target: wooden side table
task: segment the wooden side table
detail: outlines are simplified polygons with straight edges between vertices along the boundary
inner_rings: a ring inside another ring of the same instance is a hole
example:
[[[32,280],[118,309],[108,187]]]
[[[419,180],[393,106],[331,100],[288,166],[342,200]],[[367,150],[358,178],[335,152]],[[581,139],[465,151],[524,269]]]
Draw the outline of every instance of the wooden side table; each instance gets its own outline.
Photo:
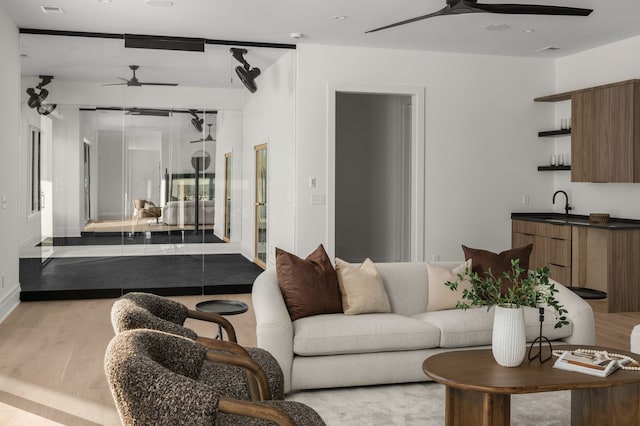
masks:
[[[619,370],[604,378],[553,368],[553,362],[540,363],[536,360],[530,361],[525,360],[521,366],[512,368],[502,367],[495,362],[490,349],[481,350],[455,351],[438,354],[425,359],[422,370],[435,381],[446,385],[445,425],[494,426],[510,425],[510,395],[565,390],[571,390],[571,425],[640,425],[640,372]],[[638,360],[639,355],[623,351],[600,347],[567,345],[558,348],[565,350],[580,348],[602,350],[627,355]]]

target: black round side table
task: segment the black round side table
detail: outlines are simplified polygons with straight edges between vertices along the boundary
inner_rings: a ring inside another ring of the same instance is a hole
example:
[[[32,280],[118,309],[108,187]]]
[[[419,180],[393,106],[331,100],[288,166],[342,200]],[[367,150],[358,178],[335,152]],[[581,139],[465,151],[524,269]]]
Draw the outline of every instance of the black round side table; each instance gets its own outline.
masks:
[[[235,315],[245,313],[248,309],[248,305],[241,301],[235,300],[215,299],[197,303],[194,308],[199,311],[224,315]],[[222,327],[218,324],[218,332],[216,338],[222,339]]]

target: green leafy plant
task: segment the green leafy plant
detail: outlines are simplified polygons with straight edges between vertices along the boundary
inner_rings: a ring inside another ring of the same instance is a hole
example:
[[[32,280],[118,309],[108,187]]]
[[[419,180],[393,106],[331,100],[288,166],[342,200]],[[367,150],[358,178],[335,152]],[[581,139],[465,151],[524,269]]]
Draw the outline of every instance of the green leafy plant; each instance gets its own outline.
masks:
[[[504,272],[502,277],[494,277],[490,269],[483,278],[476,272],[471,272],[468,267],[463,274],[458,274],[456,281],[449,281],[445,283],[452,291],[456,290],[459,284],[465,280],[470,282],[471,287],[463,289],[462,299],[457,302],[456,307],[464,310],[474,306],[487,306],[487,309],[495,305],[506,307],[538,307],[546,305],[555,311],[557,321],[554,328],[559,328],[570,323],[566,318],[567,310],[556,300],[554,295],[559,292],[554,283],[548,279],[552,273],[548,267],[539,268],[532,271],[526,271],[519,266],[519,259],[513,259],[511,263],[511,270]],[[501,292],[502,280],[508,280],[513,283],[506,293]]]

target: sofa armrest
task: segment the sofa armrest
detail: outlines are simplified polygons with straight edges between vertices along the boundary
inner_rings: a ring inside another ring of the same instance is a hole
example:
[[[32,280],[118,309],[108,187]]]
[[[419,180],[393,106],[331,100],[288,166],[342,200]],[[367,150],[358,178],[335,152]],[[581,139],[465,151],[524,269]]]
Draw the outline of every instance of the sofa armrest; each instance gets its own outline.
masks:
[[[257,346],[270,352],[278,362],[284,374],[284,390],[286,394],[291,388],[291,380],[293,356],[293,325],[288,312],[281,292],[278,283],[276,274],[274,270],[266,270],[257,277],[252,287],[252,299],[256,320]]]
[[[583,345],[596,345],[595,330],[595,323],[593,310],[587,302],[568,288],[561,284],[554,281],[556,287],[559,291],[555,296],[560,305],[563,305],[567,312],[567,319],[571,321],[573,329],[571,336],[561,339],[570,344]]]

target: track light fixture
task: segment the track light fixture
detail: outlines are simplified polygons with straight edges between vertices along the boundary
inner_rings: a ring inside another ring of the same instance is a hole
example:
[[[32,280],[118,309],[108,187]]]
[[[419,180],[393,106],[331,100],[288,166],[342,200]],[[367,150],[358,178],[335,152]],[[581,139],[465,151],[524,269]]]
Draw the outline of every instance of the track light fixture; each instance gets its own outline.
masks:
[[[237,66],[235,69],[236,73],[241,80],[245,86],[251,93],[255,93],[257,90],[257,86],[255,80],[261,73],[260,69],[256,67],[252,68],[249,64],[244,58],[244,56],[247,52],[247,49],[231,48],[230,50],[233,56],[236,60],[242,64],[242,66]]]
[[[197,131],[197,132],[202,133],[203,130],[204,118],[200,118],[197,114],[197,110],[189,110],[189,112],[192,116],[191,122],[194,127]]]
[[[27,103],[29,107],[37,110],[40,115],[48,115],[55,110],[58,104],[52,104],[44,103],[49,94],[49,91],[43,87],[47,85],[52,81],[54,77],[41,75],[41,82],[34,88],[28,88],[26,91],[29,96]]]

